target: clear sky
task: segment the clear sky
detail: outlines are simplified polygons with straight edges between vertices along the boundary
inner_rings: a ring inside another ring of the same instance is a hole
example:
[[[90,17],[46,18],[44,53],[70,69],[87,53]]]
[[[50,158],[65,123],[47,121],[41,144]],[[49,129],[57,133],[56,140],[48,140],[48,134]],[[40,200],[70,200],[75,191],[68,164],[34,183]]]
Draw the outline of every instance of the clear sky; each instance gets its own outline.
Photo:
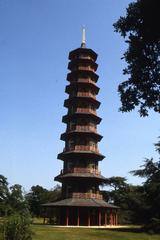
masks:
[[[153,145],[160,134],[159,115],[151,112],[149,118],[140,118],[137,112],[123,113],[118,112],[120,102],[117,90],[118,84],[127,78],[121,74],[125,64],[120,58],[126,48],[124,41],[119,34],[115,33],[112,25],[120,16],[125,14],[125,10],[130,0],[79,0],[0,0],[0,173],[7,177],[10,184],[20,183],[27,191],[33,185],[38,184],[50,189],[57,184],[53,180],[62,167],[62,162],[56,159],[58,153],[62,151],[64,143],[58,139],[65,130],[65,125],[61,121],[62,117],[66,112],[63,103],[67,96],[64,92],[66,81],[68,58],[68,52],[80,46],[82,25],[86,26],[86,35],[87,47],[92,49],[98,53],[97,63],[99,67],[97,72],[100,76],[98,85],[101,89],[97,98],[102,103],[97,113],[104,119],[98,127],[100,133],[104,136],[98,148],[106,157],[100,165],[102,173],[105,177],[116,176],[127,177],[129,182],[135,184],[141,181],[131,176],[128,172],[142,165],[145,157],[157,157]]]

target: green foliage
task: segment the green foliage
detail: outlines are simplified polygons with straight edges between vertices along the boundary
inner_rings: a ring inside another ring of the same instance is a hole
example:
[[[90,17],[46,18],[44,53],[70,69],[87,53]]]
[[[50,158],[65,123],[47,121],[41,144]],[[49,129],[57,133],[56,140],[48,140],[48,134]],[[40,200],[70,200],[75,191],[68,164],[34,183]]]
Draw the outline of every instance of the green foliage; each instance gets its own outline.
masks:
[[[131,227],[127,229],[116,229],[112,230],[111,228],[109,229],[103,229],[83,228],[58,228],[51,226],[38,225],[34,225],[33,227],[35,234],[33,239],[36,240],[63,240],[61,239],[70,240],[121,240],[159,240],[160,236],[155,234],[156,235],[150,235],[146,233],[142,232],[141,232],[139,228]]]
[[[31,213],[36,216],[40,216],[40,214],[41,204],[45,202],[46,201],[47,189],[44,188],[38,185],[36,186],[32,186],[31,190],[27,195],[26,193],[26,198],[28,202],[30,209]]]
[[[156,150],[158,153],[159,155],[160,153],[160,140],[159,141],[155,144]],[[159,140],[160,138],[159,136]]]
[[[30,226],[31,221],[29,215],[25,213],[26,214],[16,214],[18,213],[11,215],[4,221],[4,227],[3,240],[32,240],[32,234]]]
[[[106,200],[113,204],[118,206],[120,207],[119,214],[119,222],[122,224],[129,224],[134,223],[139,224],[144,223],[146,216],[144,215],[146,207],[145,205],[144,196],[144,191],[143,187],[138,186],[134,186],[130,184],[128,184],[126,178],[120,177],[116,177],[106,178],[105,185],[110,187],[109,191],[105,192],[104,196]]]
[[[7,179],[2,175],[0,175],[0,216],[6,215],[5,216],[12,214],[14,212],[20,212],[28,209],[27,203],[24,197],[23,191],[22,190],[22,186],[18,184],[16,184],[10,187],[8,185]]]
[[[146,207],[147,220],[146,218],[148,225],[152,220],[153,219],[159,219],[160,221],[160,161],[156,162],[153,161],[153,159],[146,159],[144,164],[141,169],[135,170],[131,172],[133,175],[142,177],[146,179],[146,180],[143,185],[145,192],[145,200],[147,208]]]
[[[9,195],[9,190],[8,185],[7,178],[6,178],[2,175],[0,175],[0,216],[2,215],[6,215],[9,209],[10,209],[8,201]]]
[[[8,185],[7,178],[6,178],[2,175],[0,175],[0,202],[6,199],[8,195]]]
[[[41,208],[42,210],[41,204],[49,202],[51,202],[55,201],[60,198],[61,194],[61,188],[58,184],[53,190],[48,190],[42,187],[42,186],[36,185],[38,186],[33,186],[31,187],[31,191],[25,196],[30,208],[30,210],[33,216],[39,217],[41,214]]]
[[[26,210],[27,212],[28,206],[28,205],[26,201],[22,190],[22,186],[18,184],[16,184],[10,187],[10,189],[9,202],[12,209],[12,212],[22,212]]]
[[[137,170],[129,172],[135,176],[143,177],[145,180],[141,186],[135,186],[127,183],[125,178],[121,177],[115,177],[107,178],[105,182],[105,186],[109,186],[109,190],[104,192],[104,196],[106,200],[120,207],[119,214],[119,222],[127,224],[127,223],[138,224],[145,224],[144,229],[148,231],[159,232],[160,226],[159,228],[160,216],[160,161],[155,162],[152,158],[150,159],[146,159],[143,165]],[[156,146],[156,150],[160,155],[160,141],[154,145]]]
[[[114,25],[115,31],[120,33],[126,40],[127,45],[128,43],[128,48],[123,57],[128,65],[123,71],[124,74],[128,76],[128,80],[124,81],[119,85],[118,89],[120,96],[122,105],[120,109],[123,112],[127,112],[133,110],[137,106],[139,106],[139,112],[141,116],[148,116],[148,110],[152,109],[156,112],[160,113],[160,54],[160,28],[158,28],[159,20],[159,0],[138,0],[135,2],[130,3],[127,9],[126,16],[119,19]]]
[[[143,229],[145,232],[154,233],[160,233],[160,219],[152,218],[149,223],[144,226]]]
[[[114,188],[115,191],[119,189],[119,190],[121,189],[125,189],[127,187],[126,178],[117,176],[116,177],[114,176],[115,177],[106,178],[105,180],[105,184],[110,186]]]

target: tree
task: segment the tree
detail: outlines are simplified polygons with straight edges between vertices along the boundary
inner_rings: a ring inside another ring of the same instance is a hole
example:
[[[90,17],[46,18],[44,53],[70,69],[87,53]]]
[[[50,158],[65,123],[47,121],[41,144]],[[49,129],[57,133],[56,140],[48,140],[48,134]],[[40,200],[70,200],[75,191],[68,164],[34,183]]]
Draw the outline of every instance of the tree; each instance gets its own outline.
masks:
[[[4,220],[3,229],[4,230],[3,235],[3,240],[32,240],[32,233],[30,225],[31,222],[30,215],[25,213],[17,214],[19,213],[15,213],[11,215],[6,219]]]
[[[52,202],[57,200],[59,197],[60,199],[61,187],[58,185],[57,184],[53,190],[48,190],[42,187],[43,186],[36,185],[31,187],[31,191],[25,195],[26,199],[30,207],[30,212],[31,210],[32,215],[39,217],[41,213],[41,204],[48,202]]]
[[[120,207],[122,207],[123,202],[124,204],[124,199],[126,196],[126,192],[128,191],[129,187],[129,185],[125,182],[127,181],[126,178],[121,177],[117,176],[112,176],[114,177],[106,178],[104,184],[110,188],[108,192],[107,190],[104,196],[106,198],[107,202],[109,202]]]
[[[3,224],[3,240],[31,240],[32,238],[32,234],[30,228],[30,215],[28,209],[29,209],[22,190],[22,186],[18,184],[16,184],[10,187],[8,183],[7,178],[2,175],[0,175],[0,216],[4,216],[5,214],[5,218]]]
[[[37,185],[31,187],[31,191],[27,194],[26,195],[26,200],[27,200],[30,207],[30,210],[33,215],[38,217],[40,216],[41,204],[45,203],[46,201],[46,196],[48,192],[49,191],[41,186]]]
[[[148,207],[147,212],[147,222],[151,222],[149,221],[153,218],[156,218],[160,220],[160,161],[156,162],[154,162],[152,158],[150,159],[146,159],[142,169],[135,170],[131,172],[134,176],[137,176],[145,178],[146,180],[143,185],[145,190],[146,203]]]
[[[155,144],[156,150],[159,154],[160,156],[160,140],[159,141]],[[160,138],[159,136],[159,140]]]
[[[114,190],[115,191],[119,190],[120,189],[124,189],[128,184],[126,183],[127,179],[123,177],[115,176],[117,177],[113,177],[107,178],[106,177],[105,184],[111,186]]]
[[[8,201],[9,193],[8,183],[7,178],[2,175],[0,175],[0,216],[3,215],[7,215],[7,214],[9,207]]]
[[[144,193],[143,187],[139,186],[134,186],[130,184],[128,184],[126,178],[125,178],[117,176],[116,177],[106,178],[105,185],[110,187],[108,191],[104,191],[104,197],[106,201],[111,203],[120,207],[119,213],[119,220],[121,224],[135,223],[138,224],[144,222],[145,216],[143,213],[145,212]]]
[[[140,116],[148,116],[148,110],[152,109],[156,112],[160,113],[160,46],[160,28],[158,27],[159,21],[159,0],[138,0],[135,2],[130,3],[127,9],[126,17],[120,17],[118,21],[114,25],[115,31],[118,32],[126,39],[126,43],[128,44],[128,48],[123,57],[128,65],[123,71],[123,74],[128,76],[128,80],[121,83],[118,88],[122,105],[120,109],[122,112],[126,112],[130,111],[139,106],[139,110]]]
[[[152,157],[151,159],[146,159],[144,165],[142,165],[140,169],[132,171],[131,172],[134,176],[138,176],[144,178],[145,180],[143,186],[145,193],[145,202],[147,207],[146,208],[146,222],[144,229],[147,230],[156,232],[160,232],[160,160],[156,162],[155,162]],[[155,144],[157,150],[160,155],[160,140],[159,142]]]
[[[8,195],[8,183],[7,178],[2,175],[0,175],[0,201],[2,201],[6,199]]]
[[[61,197],[61,187],[58,183],[54,188],[48,191],[47,201],[49,202],[53,202],[59,200]]]
[[[12,211],[17,212],[21,212],[28,211],[28,207],[29,207],[26,200],[25,199],[22,189],[22,186],[18,184],[16,184],[10,187],[9,202],[9,203],[12,209]]]
[[[6,216],[11,214],[14,212],[23,212],[28,211],[28,206],[26,201],[22,190],[22,186],[18,184],[16,184],[10,187],[9,186],[7,179],[7,178],[2,175],[0,175],[0,216],[3,215],[1,216],[5,215]]]

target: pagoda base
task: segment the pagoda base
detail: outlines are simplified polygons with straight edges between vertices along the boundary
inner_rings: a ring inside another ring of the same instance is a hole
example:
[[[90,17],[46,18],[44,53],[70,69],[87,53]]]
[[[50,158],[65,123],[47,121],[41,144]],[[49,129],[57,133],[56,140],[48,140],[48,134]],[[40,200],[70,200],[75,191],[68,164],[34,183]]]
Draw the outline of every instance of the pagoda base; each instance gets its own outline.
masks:
[[[95,199],[77,199],[71,198],[69,199],[63,199],[63,200],[51,203],[43,204],[43,211],[42,216],[44,219],[44,223],[48,223],[56,225],[69,226],[100,226],[113,225],[113,226],[118,224],[118,218],[117,213],[118,207],[117,207],[113,205],[109,204],[103,200]]]

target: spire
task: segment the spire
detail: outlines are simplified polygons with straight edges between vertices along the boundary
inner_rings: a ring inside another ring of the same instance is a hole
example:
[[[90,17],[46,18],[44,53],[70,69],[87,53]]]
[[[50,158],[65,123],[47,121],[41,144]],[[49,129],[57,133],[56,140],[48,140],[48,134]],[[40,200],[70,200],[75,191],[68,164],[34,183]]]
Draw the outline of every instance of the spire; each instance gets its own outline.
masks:
[[[85,48],[86,46],[86,39],[85,28],[83,26],[82,31],[82,39],[81,48]]]

